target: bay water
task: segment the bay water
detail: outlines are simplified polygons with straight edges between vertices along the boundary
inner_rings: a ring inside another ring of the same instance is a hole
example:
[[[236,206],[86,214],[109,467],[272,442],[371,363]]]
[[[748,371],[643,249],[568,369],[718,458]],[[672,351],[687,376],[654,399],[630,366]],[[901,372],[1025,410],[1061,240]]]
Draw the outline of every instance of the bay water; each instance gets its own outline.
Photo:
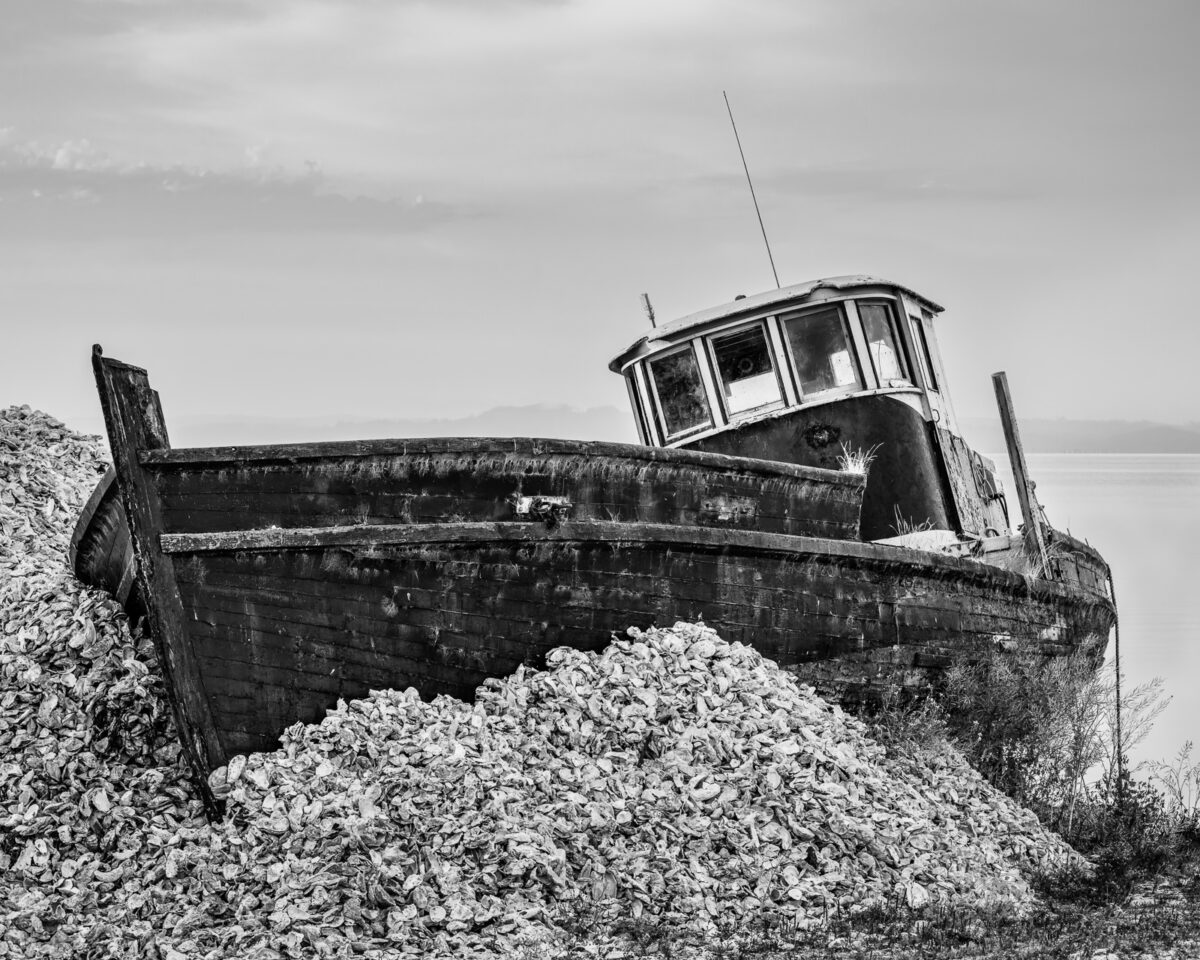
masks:
[[[1119,613],[1122,671],[1126,688],[1160,676],[1171,701],[1143,743],[1130,752],[1131,761],[1170,761],[1187,740],[1198,741],[1192,760],[1200,760],[1200,621],[1200,455],[1150,454],[1031,454],[1026,456],[1037,494],[1052,525],[1090,543],[1101,552],[1112,568]],[[1021,519],[1011,478],[1006,487],[1014,527]],[[1008,470],[1007,458],[993,455],[1002,470]],[[1112,641],[1107,656],[1114,656]]]

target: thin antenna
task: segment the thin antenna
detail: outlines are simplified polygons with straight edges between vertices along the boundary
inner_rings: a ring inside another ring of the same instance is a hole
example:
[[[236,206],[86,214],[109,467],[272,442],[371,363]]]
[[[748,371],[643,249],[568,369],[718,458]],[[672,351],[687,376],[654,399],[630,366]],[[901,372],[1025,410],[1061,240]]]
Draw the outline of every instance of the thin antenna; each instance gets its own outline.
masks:
[[[643,308],[652,327],[655,327],[655,313],[648,294],[642,292],[641,297]]]
[[[758,219],[777,289],[781,287],[758,204],[750,175],[727,94],[724,90],[723,94],[737,143]]]

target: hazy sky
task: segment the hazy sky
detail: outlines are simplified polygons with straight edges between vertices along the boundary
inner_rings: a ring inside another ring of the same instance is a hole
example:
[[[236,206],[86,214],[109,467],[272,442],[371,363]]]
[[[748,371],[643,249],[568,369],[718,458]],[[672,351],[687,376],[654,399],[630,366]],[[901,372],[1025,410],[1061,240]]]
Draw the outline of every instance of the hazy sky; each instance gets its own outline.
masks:
[[[0,53],[0,404],[31,403],[71,422],[98,410],[88,364],[90,344],[149,369],[169,419],[243,413],[264,416],[455,417],[503,404],[626,405],[624,388],[605,363],[642,332],[641,291],[666,319],[773,286],[720,91],[729,90],[783,283],[858,271],[897,279],[947,306],[940,337],[960,415],[991,412],[990,372],[1007,368],[1021,415],[1200,421],[1199,334],[1189,290],[1200,248],[1200,134],[1197,122],[1199,3],[1168,2],[740,0],[736,3],[605,0],[6,0]]]

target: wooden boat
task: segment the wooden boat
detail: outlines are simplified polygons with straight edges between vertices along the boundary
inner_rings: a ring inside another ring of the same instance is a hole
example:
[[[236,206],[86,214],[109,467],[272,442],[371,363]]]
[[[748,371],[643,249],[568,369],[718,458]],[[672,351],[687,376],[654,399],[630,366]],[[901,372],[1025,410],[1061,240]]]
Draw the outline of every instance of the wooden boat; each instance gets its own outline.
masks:
[[[208,804],[207,774],[235,754],[272,748],[287,725],[318,720],[336,701],[387,686],[471,699],[481,681],[541,660],[559,644],[597,650],[627,628],[702,618],[728,639],[746,642],[826,691],[850,698],[928,682],[947,666],[999,645],[1101,655],[1115,617],[1108,569],[1098,552],[1043,523],[1025,486],[1025,534],[1009,534],[1006,504],[992,464],[968,449],[957,430],[930,321],[941,308],[900,285],[854,276],[772,290],[650,330],[611,364],[626,380],[643,446],[529,439],[439,439],[171,449],[158,397],[144,371],[93,352],[93,362],[115,464],[79,518],[71,559],[81,580],[107,588],[147,623],[159,651],[183,741]],[[864,473],[838,468],[838,458],[872,449],[877,459]]]

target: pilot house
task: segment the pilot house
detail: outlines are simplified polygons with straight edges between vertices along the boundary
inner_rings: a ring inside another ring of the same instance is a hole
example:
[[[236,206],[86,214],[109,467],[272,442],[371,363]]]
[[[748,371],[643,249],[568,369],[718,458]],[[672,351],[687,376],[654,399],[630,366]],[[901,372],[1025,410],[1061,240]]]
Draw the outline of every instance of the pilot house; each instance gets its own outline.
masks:
[[[971,451],[959,433],[938,351],[933,319],[943,308],[909,288],[868,276],[844,276],[803,283],[735,300],[651,329],[609,364],[625,378],[641,441],[649,445],[684,448],[836,469],[850,457],[871,457],[861,520],[862,540],[886,540],[917,530],[940,530],[969,541],[1008,532],[1008,511],[993,462]]]

